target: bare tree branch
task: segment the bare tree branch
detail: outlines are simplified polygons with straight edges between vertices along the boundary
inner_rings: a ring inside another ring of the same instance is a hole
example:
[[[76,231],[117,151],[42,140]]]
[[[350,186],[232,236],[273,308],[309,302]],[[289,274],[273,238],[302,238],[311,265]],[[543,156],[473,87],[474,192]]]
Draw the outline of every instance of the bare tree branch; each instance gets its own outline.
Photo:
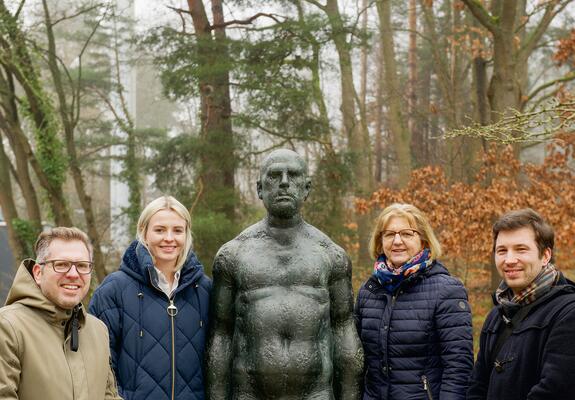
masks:
[[[453,138],[463,136],[482,138],[489,141],[493,141],[505,144],[509,144],[531,142],[539,142],[547,140],[554,134],[563,130],[572,130],[575,124],[575,100],[560,102],[556,99],[551,101],[541,109],[530,112],[524,112],[514,111],[512,114],[502,113],[501,118],[495,123],[485,126],[475,124],[446,132],[444,138]]]
[[[539,23],[530,34],[525,43],[518,52],[517,60],[526,60],[533,51],[538,42],[547,30],[551,22],[555,17],[559,13],[574,0],[568,0],[562,3],[557,0],[552,0],[546,5],[545,12]],[[556,10],[555,6],[559,3],[560,3]]]
[[[110,8],[111,7],[107,6],[103,14],[94,26],[88,37],[83,45],[81,50],[78,56],[78,83],[76,89],[76,94],[72,97],[71,108],[73,122],[74,126],[78,124],[80,117],[80,95],[82,75],[82,58],[89,44],[109,12]],[[74,109],[76,113],[74,114]]]
[[[306,2],[315,6],[321,10],[325,12],[327,7],[326,5],[322,5],[322,4],[315,0],[305,0]]]
[[[557,79],[547,82],[541,85],[532,91],[528,96],[524,103],[528,103],[531,100],[539,93],[543,90],[560,83],[571,81],[575,79],[575,72],[571,72],[566,75]]]
[[[73,19],[83,14],[87,13],[104,5],[104,3],[100,3],[95,5],[79,11],[73,14],[68,16],[64,14],[64,16],[52,22],[51,25],[53,27],[57,25],[59,23],[63,21]]]
[[[26,0],[22,0],[19,5],[17,10],[14,16],[15,19],[18,19],[21,11],[22,10]]]
[[[479,0],[462,0],[471,12],[485,28],[489,30],[492,34],[496,34],[498,32],[499,28],[494,17],[487,11]]]
[[[223,28],[233,25],[248,25],[254,23],[252,22],[261,17],[267,17],[273,20],[278,23],[284,22],[277,17],[283,18],[287,20],[287,18],[277,14],[261,13],[257,13],[249,18],[242,20],[233,20],[227,21],[222,24],[218,24],[210,25],[210,29],[212,30],[216,29]]]

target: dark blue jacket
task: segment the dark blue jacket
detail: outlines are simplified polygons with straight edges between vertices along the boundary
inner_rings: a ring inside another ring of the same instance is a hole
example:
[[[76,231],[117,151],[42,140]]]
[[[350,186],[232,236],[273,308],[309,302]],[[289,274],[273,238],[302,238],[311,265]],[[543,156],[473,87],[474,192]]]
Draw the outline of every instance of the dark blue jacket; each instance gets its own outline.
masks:
[[[473,343],[470,310],[465,289],[460,281],[450,276],[448,271],[436,260],[430,268],[420,273],[409,276],[393,294],[388,294],[373,275],[360,289],[355,309],[356,325],[363,345],[365,357],[365,371],[363,400],[463,400],[473,364]]]
[[[212,281],[204,275],[202,266],[191,251],[181,271],[178,287],[171,296],[178,313],[172,317],[166,312],[171,300],[158,288],[158,277],[148,250],[136,241],[129,246],[124,255],[120,270],[109,275],[95,291],[88,310],[108,326],[113,367],[117,378],[120,393],[125,400],[161,400],[173,398],[179,400],[204,400],[203,353],[208,319],[209,295]]]
[[[562,277],[558,285],[545,295],[536,301],[522,322],[518,324],[501,348],[496,360],[500,362],[500,367],[494,369],[493,350],[503,324],[502,314],[504,311],[501,304],[494,308],[487,317],[481,332],[479,353],[473,372],[468,394],[468,400],[562,400],[575,399],[575,285]]]

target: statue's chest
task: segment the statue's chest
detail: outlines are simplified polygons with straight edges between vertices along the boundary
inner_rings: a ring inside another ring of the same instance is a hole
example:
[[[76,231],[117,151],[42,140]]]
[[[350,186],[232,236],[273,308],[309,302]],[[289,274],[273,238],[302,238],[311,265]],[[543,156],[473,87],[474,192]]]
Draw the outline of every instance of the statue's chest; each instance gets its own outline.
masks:
[[[241,258],[237,277],[242,288],[248,290],[264,286],[287,286],[298,285],[326,287],[329,279],[330,261],[326,251],[322,247],[304,243],[288,247],[275,245],[269,246],[258,245],[254,247],[250,253]]]

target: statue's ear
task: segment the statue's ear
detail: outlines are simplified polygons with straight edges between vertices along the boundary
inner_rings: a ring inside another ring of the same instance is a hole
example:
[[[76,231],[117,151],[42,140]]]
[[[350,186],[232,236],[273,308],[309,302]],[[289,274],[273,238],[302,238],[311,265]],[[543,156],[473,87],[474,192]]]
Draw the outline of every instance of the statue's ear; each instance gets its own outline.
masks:
[[[257,183],[257,194],[259,199],[263,199],[262,192],[262,185],[261,180],[258,180]]]
[[[307,200],[308,195],[309,196],[311,189],[312,186],[311,179],[307,178],[306,180],[305,187],[304,201]]]

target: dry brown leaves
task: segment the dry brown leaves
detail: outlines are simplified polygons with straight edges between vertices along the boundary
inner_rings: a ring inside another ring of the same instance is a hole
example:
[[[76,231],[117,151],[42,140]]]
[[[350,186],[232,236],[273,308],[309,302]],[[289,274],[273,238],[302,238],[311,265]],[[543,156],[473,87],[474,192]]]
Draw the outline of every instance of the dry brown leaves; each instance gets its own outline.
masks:
[[[368,199],[356,199],[356,212],[365,213],[372,209],[381,209],[394,202],[411,203],[426,212],[444,248],[445,258],[471,264],[486,264],[490,262],[492,241],[491,226],[497,217],[509,210],[530,207],[542,214],[556,229],[556,262],[563,268],[575,268],[575,264],[571,252],[575,245],[575,176],[573,154],[575,147],[575,134],[563,134],[558,136],[548,146],[545,161],[542,165],[522,163],[514,157],[511,146],[504,149],[493,146],[484,157],[483,166],[473,183],[449,182],[440,166],[430,166],[414,171],[407,186],[399,191],[383,186]]]

